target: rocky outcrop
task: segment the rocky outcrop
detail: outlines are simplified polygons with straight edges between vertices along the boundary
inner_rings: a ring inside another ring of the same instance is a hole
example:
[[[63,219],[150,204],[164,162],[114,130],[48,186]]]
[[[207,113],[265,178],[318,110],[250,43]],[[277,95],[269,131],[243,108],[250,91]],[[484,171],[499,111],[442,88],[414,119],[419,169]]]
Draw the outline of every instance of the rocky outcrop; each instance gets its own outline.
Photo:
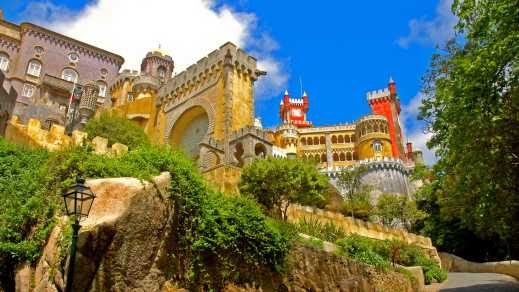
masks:
[[[514,260],[510,261],[492,262],[480,263],[468,261],[460,257],[444,252],[440,252],[439,254],[442,263],[442,267],[451,272],[457,272],[480,273],[494,273],[505,274],[513,277],[519,280],[519,261]]]
[[[300,246],[295,246],[288,258],[288,273],[283,283],[288,289],[288,291],[394,291],[412,291],[411,283],[400,274],[395,272],[379,272],[373,267],[363,263],[355,262],[344,257],[310,247]]]
[[[116,178],[89,180],[87,183],[97,196],[95,200],[89,217],[81,223],[75,267],[73,291],[159,291],[166,280],[161,270],[157,268],[157,261],[161,256],[161,243],[169,212],[165,200],[166,190],[170,182],[169,173],[163,173],[151,182],[146,182],[133,178]],[[41,258],[32,272],[28,272],[25,266],[19,268],[16,277],[17,291],[30,291],[25,283],[34,283],[34,291],[64,291],[64,271],[68,271],[64,258],[60,258],[61,253],[69,253],[67,248],[64,252],[59,244],[63,224],[58,224],[53,230],[45,247]]]
[[[115,178],[90,180],[86,182],[97,196],[95,200],[89,217],[81,223],[75,267],[73,291],[188,291],[175,284],[173,275],[168,274],[168,263],[172,262],[167,243],[169,220],[172,211],[166,202],[167,190],[170,184],[170,177],[168,173],[163,173],[151,182],[146,182],[132,178]],[[400,274],[392,272],[383,273],[368,265],[352,261],[328,251],[296,244],[288,256],[286,269],[284,274],[259,273],[248,284],[228,285],[225,291],[412,291],[410,282]],[[16,270],[16,291],[64,291],[64,286],[68,247],[66,243],[70,235],[64,232],[69,223],[62,217],[51,233],[40,259],[35,267],[21,266]]]

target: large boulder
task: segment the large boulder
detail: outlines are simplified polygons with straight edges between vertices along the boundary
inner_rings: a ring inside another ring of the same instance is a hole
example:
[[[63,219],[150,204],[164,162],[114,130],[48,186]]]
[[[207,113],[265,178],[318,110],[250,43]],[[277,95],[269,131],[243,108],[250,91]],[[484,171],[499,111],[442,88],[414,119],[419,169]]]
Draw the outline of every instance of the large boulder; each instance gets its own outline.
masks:
[[[156,265],[156,260],[161,256],[160,249],[163,235],[170,211],[167,206],[165,197],[170,181],[170,174],[164,173],[148,182],[133,178],[115,178],[88,180],[87,183],[96,195],[89,217],[82,222],[78,238],[77,258],[75,264],[73,291],[159,291],[166,280],[161,271]],[[60,223],[54,228],[44,249],[43,253],[34,270],[34,291],[62,291],[65,283],[64,275],[68,268],[65,258],[59,257],[63,252],[59,242],[64,225]],[[17,291],[24,291],[28,281],[26,268],[21,266],[16,276]]]

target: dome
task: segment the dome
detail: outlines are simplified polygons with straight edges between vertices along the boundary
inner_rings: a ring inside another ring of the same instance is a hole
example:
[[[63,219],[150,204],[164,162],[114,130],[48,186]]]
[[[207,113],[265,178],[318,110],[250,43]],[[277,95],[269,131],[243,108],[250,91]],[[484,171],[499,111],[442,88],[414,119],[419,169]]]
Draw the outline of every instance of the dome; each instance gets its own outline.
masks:
[[[158,53],[165,57],[166,56],[170,56],[169,53],[164,50],[159,46],[160,47],[151,50],[150,53]]]

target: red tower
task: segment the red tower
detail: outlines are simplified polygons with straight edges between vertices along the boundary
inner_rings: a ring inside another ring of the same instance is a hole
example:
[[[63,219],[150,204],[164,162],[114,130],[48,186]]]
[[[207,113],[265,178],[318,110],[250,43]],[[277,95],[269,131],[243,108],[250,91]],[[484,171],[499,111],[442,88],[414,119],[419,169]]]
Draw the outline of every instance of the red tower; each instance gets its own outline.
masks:
[[[399,115],[401,110],[399,98],[396,93],[396,85],[392,78],[390,78],[388,88],[376,91],[368,92],[367,95],[368,102],[374,114],[382,115],[386,117],[389,125],[389,131],[392,147],[392,153],[394,158],[398,158],[406,161],[406,157],[403,145],[403,137],[402,130],[400,126]]]
[[[308,109],[308,97],[305,91],[301,99],[290,98],[287,90],[286,89],[283,99],[280,103],[280,114],[281,120],[285,123],[294,124],[297,128],[311,127],[312,123],[306,120],[306,116]]]

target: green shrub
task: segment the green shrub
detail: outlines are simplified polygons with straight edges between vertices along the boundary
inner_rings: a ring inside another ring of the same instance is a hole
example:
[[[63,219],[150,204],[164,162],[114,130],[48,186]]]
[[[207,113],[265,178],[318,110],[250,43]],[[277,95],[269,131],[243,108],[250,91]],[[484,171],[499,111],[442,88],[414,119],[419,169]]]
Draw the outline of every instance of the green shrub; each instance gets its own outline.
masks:
[[[260,270],[267,270],[281,272],[284,266],[284,259],[289,250],[288,237],[279,230],[274,222],[268,219],[254,201],[245,197],[227,197],[218,193],[210,193],[204,202],[196,229],[192,249],[193,254],[192,267],[195,283],[219,289],[223,288],[226,282],[231,281],[240,282],[252,277]]]
[[[374,266],[378,269],[384,271],[388,271],[390,266],[389,260],[380,255],[377,251],[382,243],[379,243],[375,240],[364,237],[357,235],[352,235],[342,239],[336,241],[341,253],[355,260],[369,264]]]
[[[447,272],[436,264],[432,265],[428,265],[422,266],[424,273],[425,284],[429,284],[435,282],[441,283],[447,279]]]
[[[289,204],[297,203],[305,205],[316,206],[322,207],[326,202],[328,193],[328,179],[317,170],[314,163],[305,160],[297,159],[282,160],[270,157],[267,159],[256,160],[243,169],[240,182],[240,191],[241,193],[252,197],[263,206],[266,211],[273,217],[286,220],[286,214]]]
[[[17,264],[24,261],[32,263],[41,256],[41,250],[54,224],[55,215],[62,211],[61,195],[64,188],[70,186],[77,175],[81,174],[88,178],[115,177],[135,177],[146,180],[168,170],[172,177],[168,202],[173,210],[168,240],[172,257],[169,269],[184,286],[193,287],[202,283],[207,287],[221,287],[222,283],[230,279],[240,279],[253,275],[251,271],[259,269],[276,273],[282,270],[285,256],[288,252],[291,233],[286,226],[267,218],[253,200],[243,197],[226,197],[210,190],[190,160],[181,153],[164,146],[141,145],[118,157],[100,156],[92,153],[88,146],[50,153],[44,150],[32,150],[10,144],[0,138],[0,282],[13,277],[12,272]],[[60,241],[60,253],[66,250],[67,240],[63,237]]]
[[[322,223],[315,219],[307,218],[303,218],[298,221],[294,226],[297,231],[311,236],[319,238],[324,241],[335,242],[337,239],[344,238],[347,234],[341,227],[331,222]]]
[[[126,145],[131,149],[136,148],[136,147],[149,144],[149,140],[143,129],[139,126],[133,123],[124,117],[119,115],[116,113],[103,112],[97,117],[89,120],[85,126],[84,130],[91,139],[97,136],[100,136],[108,139],[108,144],[111,145],[115,143],[121,143]]]

